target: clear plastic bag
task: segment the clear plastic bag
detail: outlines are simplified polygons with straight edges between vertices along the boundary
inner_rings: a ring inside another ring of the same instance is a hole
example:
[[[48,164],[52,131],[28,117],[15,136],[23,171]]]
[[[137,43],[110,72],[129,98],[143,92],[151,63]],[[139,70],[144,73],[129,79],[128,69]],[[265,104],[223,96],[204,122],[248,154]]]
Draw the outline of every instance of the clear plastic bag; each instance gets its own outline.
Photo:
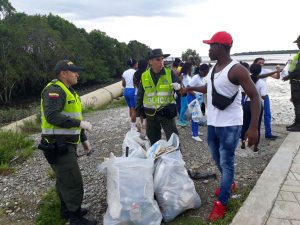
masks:
[[[179,148],[179,138],[177,134],[173,133],[169,139],[168,141],[162,140],[160,140],[158,141],[149,148],[148,149],[146,155],[147,158],[155,158],[156,153],[157,153],[160,148],[166,148],[170,146],[175,146],[173,147]]]
[[[192,115],[191,117],[194,122],[199,122],[201,117],[203,116],[201,111],[200,104],[198,99],[194,99],[188,106],[188,108],[192,111]]]
[[[184,168],[185,163],[182,159],[181,151],[176,151],[162,156],[155,161],[154,184],[154,190],[156,198],[161,210],[163,216],[163,220],[166,222],[172,221],[176,216],[188,209],[195,209],[201,207],[201,201],[199,196],[195,189],[194,183],[189,177],[185,167]]]
[[[156,201],[154,200],[153,177],[153,169],[154,159],[144,159],[128,157],[115,157],[103,163],[99,167],[99,172],[107,175],[107,199],[108,207],[104,219],[104,224],[107,225],[136,224],[142,225],[146,224],[157,225],[161,224],[162,216]]]
[[[200,119],[199,123],[198,121],[199,125],[203,126],[207,126],[207,117],[206,116],[202,116]]]
[[[122,145],[123,157],[125,157],[126,151],[126,147],[129,147],[129,150],[128,157],[141,158],[146,158],[146,152],[149,147],[150,147],[149,142],[140,138],[140,133],[136,131],[133,131],[135,130],[127,132],[127,133],[124,140]]]

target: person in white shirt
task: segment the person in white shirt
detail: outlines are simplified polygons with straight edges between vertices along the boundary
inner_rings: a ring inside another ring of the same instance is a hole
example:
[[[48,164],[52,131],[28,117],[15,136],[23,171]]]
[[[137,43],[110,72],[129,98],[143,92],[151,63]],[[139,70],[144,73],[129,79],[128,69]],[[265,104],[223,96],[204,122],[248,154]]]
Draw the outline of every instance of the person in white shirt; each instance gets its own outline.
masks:
[[[181,69],[180,74],[180,76],[179,76],[183,83],[184,87],[187,87],[189,82],[191,79],[191,78],[190,74],[193,69],[192,64],[191,62],[186,62]],[[181,126],[185,126],[188,124],[189,124],[185,119],[184,115],[186,111],[188,106],[187,97],[180,97],[181,101],[181,108],[179,118],[179,120],[177,124]]]
[[[234,179],[234,168],[235,150],[238,144],[243,122],[243,113],[241,105],[241,95],[238,87],[241,85],[251,100],[251,124],[245,135],[245,139],[248,139],[248,146],[250,147],[256,143],[258,139],[258,131],[257,131],[259,115],[261,108],[261,102],[259,94],[246,69],[236,61],[230,58],[230,51],[233,41],[230,34],[224,31],[215,33],[212,38],[203,42],[210,45],[209,56],[211,60],[217,60],[217,62],[207,75],[207,84],[199,87],[190,87],[181,89],[180,94],[186,93],[189,91],[197,91],[203,93],[207,93],[207,107],[208,111],[207,116],[207,140],[211,154],[222,176],[221,186],[216,190],[215,195],[218,196],[218,200],[214,202],[214,207],[208,219],[214,221],[224,217],[229,198],[232,190],[235,186]]]
[[[269,96],[267,95],[266,99],[264,101],[264,118],[265,134],[265,138],[269,139],[274,140],[278,137],[274,135],[273,136],[271,129],[271,113]],[[259,73],[258,79],[263,80],[261,81],[267,82],[267,77],[271,77],[275,79],[280,79],[280,72],[283,70],[272,71],[268,69],[264,69],[263,67],[265,62],[264,58],[256,58],[253,63],[255,63],[261,65],[262,69],[260,75]]]
[[[261,66],[258,64],[252,64],[250,68],[251,76],[251,78],[255,85],[258,92],[263,100],[266,99],[267,95],[267,88],[266,83],[262,80],[258,79],[258,75],[260,74],[261,70]],[[242,89],[242,93],[245,98],[245,100],[243,106],[243,125],[241,135],[241,139],[244,140],[245,134],[247,130],[249,127],[251,120],[251,109],[250,100],[243,90]],[[254,152],[258,152],[259,150],[258,146],[260,139],[260,129],[263,111],[263,107],[262,105],[259,118],[258,125],[258,141],[254,146]],[[243,140],[241,148],[245,150],[245,143]]]
[[[124,94],[125,99],[127,104],[129,108],[129,114],[131,118],[131,128],[132,130],[136,129],[135,125],[136,119],[136,111],[135,113],[136,99],[135,90],[133,81],[133,77],[135,72],[138,67],[138,64],[136,59],[129,59],[126,64],[130,66],[130,69],[127,70],[123,73],[122,78],[122,86],[125,87]]]
[[[207,64],[203,64],[199,67],[196,67],[195,72],[195,74],[189,82],[188,85],[190,87],[197,87],[206,85],[204,78],[208,74],[209,70],[209,66]],[[195,99],[197,98],[199,101],[201,106],[203,98],[203,93],[199,92],[190,91],[187,95],[187,99],[188,103],[190,103]],[[197,141],[202,142],[202,140],[199,136],[198,130],[199,126],[199,122],[195,122],[191,119],[192,138]]]

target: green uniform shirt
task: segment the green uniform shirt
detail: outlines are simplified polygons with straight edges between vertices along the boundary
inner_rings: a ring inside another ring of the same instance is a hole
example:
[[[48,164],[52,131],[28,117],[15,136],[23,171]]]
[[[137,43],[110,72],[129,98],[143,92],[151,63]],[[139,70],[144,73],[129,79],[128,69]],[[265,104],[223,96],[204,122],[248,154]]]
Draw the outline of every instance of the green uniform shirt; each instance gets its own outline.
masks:
[[[139,117],[140,117],[141,112],[140,109],[141,105],[143,105],[143,100],[145,89],[144,91],[143,85],[140,84],[138,89],[136,101],[136,116]],[[165,71],[164,68],[159,72],[161,73],[154,73],[152,69],[151,67],[150,72],[151,76],[153,81],[156,86],[160,77],[160,75],[165,75]],[[182,85],[180,86],[183,86],[182,82],[178,75],[171,71],[172,84],[173,83],[178,83]]]
[[[300,60],[299,58],[297,65],[296,63],[296,67],[291,73],[290,71],[288,77],[290,80],[291,85],[293,83],[299,84],[299,81],[293,81],[293,79],[300,80]]]
[[[64,108],[66,100],[66,94],[63,90],[63,89],[56,85],[51,85],[44,89],[44,90],[42,94],[43,104],[44,114],[47,121],[49,123],[56,126],[64,128],[79,127],[80,127],[80,120],[71,118],[71,117],[61,114],[61,113]],[[88,139],[87,138],[85,134],[84,129],[82,129],[80,139],[81,137],[81,142],[83,142]],[[49,97],[49,93],[55,93],[59,94],[59,97],[54,99]],[[67,89],[69,89],[71,93],[75,96],[75,92],[73,88],[71,87]]]

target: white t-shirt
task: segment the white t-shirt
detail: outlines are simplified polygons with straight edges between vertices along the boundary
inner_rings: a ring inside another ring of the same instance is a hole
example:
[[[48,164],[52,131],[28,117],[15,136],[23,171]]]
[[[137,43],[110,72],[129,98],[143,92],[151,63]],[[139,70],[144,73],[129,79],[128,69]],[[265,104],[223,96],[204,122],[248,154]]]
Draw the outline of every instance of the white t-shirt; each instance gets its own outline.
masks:
[[[126,87],[124,88],[134,88],[133,80],[133,76],[136,71],[136,70],[130,68],[131,69],[126,70],[123,74],[122,77],[124,77],[126,83]]]
[[[186,75],[182,74],[183,77],[182,82],[185,87],[187,87],[189,82],[191,79],[192,78],[188,75]]]
[[[267,87],[266,82],[262,81],[264,80],[259,79],[255,84],[255,86],[261,97],[262,96],[266,96],[267,94]],[[249,96],[248,99],[246,94],[245,98],[247,98],[246,102],[247,101],[251,101],[250,100]],[[244,92],[244,91],[241,87],[241,91]]]
[[[270,73],[273,72],[271,70],[262,68],[261,73],[259,75]],[[267,77],[265,78],[259,79],[265,82],[267,82]]]
[[[202,78],[199,74],[195,74],[191,79],[188,84],[188,86],[193,87],[195,87],[204,86],[206,83],[203,77]],[[203,93],[194,91],[194,93],[199,95],[203,95]]]

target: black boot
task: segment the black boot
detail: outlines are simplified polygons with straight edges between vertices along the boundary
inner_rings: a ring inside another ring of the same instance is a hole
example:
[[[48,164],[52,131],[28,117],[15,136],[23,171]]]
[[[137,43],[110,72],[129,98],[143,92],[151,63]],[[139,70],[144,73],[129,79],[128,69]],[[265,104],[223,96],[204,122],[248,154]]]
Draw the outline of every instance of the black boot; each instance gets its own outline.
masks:
[[[293,101],[294,105],[295,115],[295,119],[294,124],[288,127],[287,126],[287,131],[300,131],[300,102],[298,99],[297,101]]]
[[[95,225],[98,223],[95,221],[91,221],[81,216],[80,213],[81,208],[80,208],[75,211],[70,211],[70,225]]]
[[[60,216],[61,219],[66,219],[70,218],[70,211],[68,210],[65,202],[61,201]],[[84,208],[80,208],[80,215],[83,216],[87,214],[88,210]]]

